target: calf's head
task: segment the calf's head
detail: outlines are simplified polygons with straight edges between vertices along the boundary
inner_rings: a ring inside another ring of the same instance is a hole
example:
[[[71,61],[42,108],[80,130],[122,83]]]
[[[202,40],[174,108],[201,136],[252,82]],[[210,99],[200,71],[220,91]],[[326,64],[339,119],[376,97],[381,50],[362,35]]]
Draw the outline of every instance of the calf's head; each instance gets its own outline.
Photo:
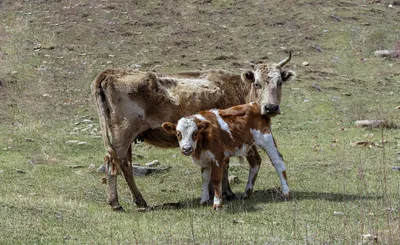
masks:
[[[280,62],[276,64],[258,64],[253,66],[253,70],[242,73],[242,80],[251,84],[249,96],[250,101],[256,102],[260,105],[261,109],[261,114],[266,115],[272,117],[277,115],[281,113],[280,108],[280,104],[282,93],[282,84],[285,82],[290,80],[295,77],[295,73],[292,71],[285,71],[281,69],[290,61],[291,57],[291,52],[289,52],[289,56]]]
[[[169,122],[165,122],[162,124],[162,128],[169,133],[176,135],[179,143],[180,149],[183,154],[188,156],[192,154],[196,150],[197,142],[200,133],[204,130],[208,128],[210,124],[208,120],[202,121],[196,118],[181,118],[176,124]]]

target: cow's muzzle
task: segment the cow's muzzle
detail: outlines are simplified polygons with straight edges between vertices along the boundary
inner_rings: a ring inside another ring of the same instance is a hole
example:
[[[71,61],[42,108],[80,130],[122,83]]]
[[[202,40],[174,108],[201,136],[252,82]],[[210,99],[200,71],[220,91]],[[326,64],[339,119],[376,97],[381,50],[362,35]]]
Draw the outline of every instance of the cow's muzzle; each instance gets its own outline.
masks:
[[[264,115],[268,116],[273,117],[277,115],[281,114],[280,107],[279,105],[273,104],[266,104],[261,107],[261,114]]]
[[[181,152],[185,155],[188,156],[192,154],[194,150],[193,147],[189,146],[185,146],[181,148]]]

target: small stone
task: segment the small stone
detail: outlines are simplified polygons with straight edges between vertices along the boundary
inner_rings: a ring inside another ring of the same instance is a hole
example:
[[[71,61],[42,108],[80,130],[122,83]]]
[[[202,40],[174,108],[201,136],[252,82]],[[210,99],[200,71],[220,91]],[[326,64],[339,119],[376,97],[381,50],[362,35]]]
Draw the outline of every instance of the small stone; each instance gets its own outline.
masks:
[[[236,176],[232,176],[234,175],[230,176],[229,175],[228,180],[230,184],[237,183],[239,182],[239,178]]]
[[[6,172],[4,170],[0,170],[0,174]]]
[[[391,4],[388,5],[389,8],[393,8],[393,5]]]
[[[88,168],[91,169],[95,169],[96,165],[95,167],[95,164],[91,163],[93,164],[90,164]]]
[[[145,164],[145,166],[150,167],[154,167],[159,165],[161,163],[157,160],[155,160],[151,162]]]
[[[344,214],[344,212],[334,211],[333,215],[336,216],[343,216]]]
[[[172,154],[172,158],[177,158],[177,155],[175,153],[173,156]]]
[[[46,97],[52,97],[48,94],[44,94],[41,96]]]
[[[29,142],[33,142],[34,140],[30,138],[25,138],[25,141]]]
[[[106,166],[103,164],[101,165],[97,168],[96,172],[101,173],[105,173],[106,171]]]
[[[309,66],[309,62],[302,62],[302,65],[305,66]]]
[[[114,62],[110,61],[105,62],[108,64],[112,64]]]
[[[65,142],[68,144],[75,144],[79,142],[78,140],[70,140]]]
[[[87,145],[88,143],[89,142],[80,141],[82,142],[78,142],[77,145]]]
[[[90,123],[93,121],[89,119],[85,119],[80,122],[85,123]]]
[[[234,218],[233,221],[234,224],[242,224],[245,222],[243,220],[236,218]]]
[[[400,106],[397,106],[396,109],[399,110],[400,110]]]
[[[344,93],[341,94],[344,96],[351,96],[352,94],[348,92]]]

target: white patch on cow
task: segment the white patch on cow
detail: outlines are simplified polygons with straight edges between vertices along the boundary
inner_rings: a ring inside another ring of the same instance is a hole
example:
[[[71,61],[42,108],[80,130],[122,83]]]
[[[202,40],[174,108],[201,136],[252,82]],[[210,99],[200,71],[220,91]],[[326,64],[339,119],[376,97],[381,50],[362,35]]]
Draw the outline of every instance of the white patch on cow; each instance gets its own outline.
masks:
[[[195,114],[194,117],[202,121],[206,121],[206,118],[203,116],[199,114]]]
[[[176,130],[180,132],[182,137],[182,138],[179,142],[179,144],[182,151],[184,148],[193,147],[193,152],[196,148],[196,142],[194,141],[192,136],[194,132],[198,130],[197,124],[195,123],[193,118],[181,118],[178,122],[176,128]]]
[[[214,155],[210,150],[205,150],[207,151],[202,151],[200,155],[200,159],[194,158],[196,157],[192,157],[193,163],[203,168],[211,167],[210,163],[215,162],[218,167],[219,167],[219,165],[218,161],[215,160],[215,156]]]
[[[236,147],[234,151],[227,151],[229,150],[224,151],[224,156],[225,158],[232,157],[243,157],[247,155],[248,147],[248,145],[244,144],[239,148],[240,147]]]
[[[209,191],[208,189],[209,183],[211,179],[212,168],[210,167],[206,168],[203,168],[202,177],[202,191],[200,204],[204,204],[207,203],[210,198],[209,197]]]
[[[223,200],[221,198],[214,196],[214,204],[213,202],[214,206],[222,206],[223,204]]]
[[[260,166],[259,165],[255,165],[257,166],[250,168],[249,173],[248,179],[248,183],[247,183],[245,192],[246,194],[247,190],[253,190],[253,180],[257,175],[259,171]]]
[[[288,194],[289,193],[289,189],[286,181],[281,172],[286,171],[286,168],[284,163],[274,143],[274,142],[273,138],[271,134],[264,134],[258,130],[251,129],[250,131],[252,134],[256,144],[260,147],[266,152],[272,163],[278,173],[282,187],[282,190],[284,194]]]
[[[233,139],[233,137],[229,128],[229,126],[222,118],[219,114],[218,109],[213,109],[209,111],[213,113],[216,115],[218,123],[221,129],[225,131],[229,134],[232,139]]]
[[[180,83],[183,83],[189,86],[198,87],[203,86],[207,86],[211,84],[209,80],[205,79],[195,79],[189,78],[191,79],[185,78],[179,78],[167,77],[163,77],[163,79],[169,79],[174,80]]]

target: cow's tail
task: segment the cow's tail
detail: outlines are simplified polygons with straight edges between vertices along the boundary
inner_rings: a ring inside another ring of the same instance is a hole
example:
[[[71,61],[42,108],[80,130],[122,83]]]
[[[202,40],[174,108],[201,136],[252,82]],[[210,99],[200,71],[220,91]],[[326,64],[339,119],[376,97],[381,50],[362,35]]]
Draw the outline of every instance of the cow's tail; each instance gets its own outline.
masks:
[[[112,145],[109,124],[110,113],[110,109],[106,95],[102,85],[110,74],[106,70],[97,75],[91,86],[92,94],[96,102],[98,110],[99,120],[103,138],[104,145],[108,153],[109,154],[105,157],[105,161],[111,160],[112,165],[113,160],[112,159],[116,160],[117,156],[116,152]]]

